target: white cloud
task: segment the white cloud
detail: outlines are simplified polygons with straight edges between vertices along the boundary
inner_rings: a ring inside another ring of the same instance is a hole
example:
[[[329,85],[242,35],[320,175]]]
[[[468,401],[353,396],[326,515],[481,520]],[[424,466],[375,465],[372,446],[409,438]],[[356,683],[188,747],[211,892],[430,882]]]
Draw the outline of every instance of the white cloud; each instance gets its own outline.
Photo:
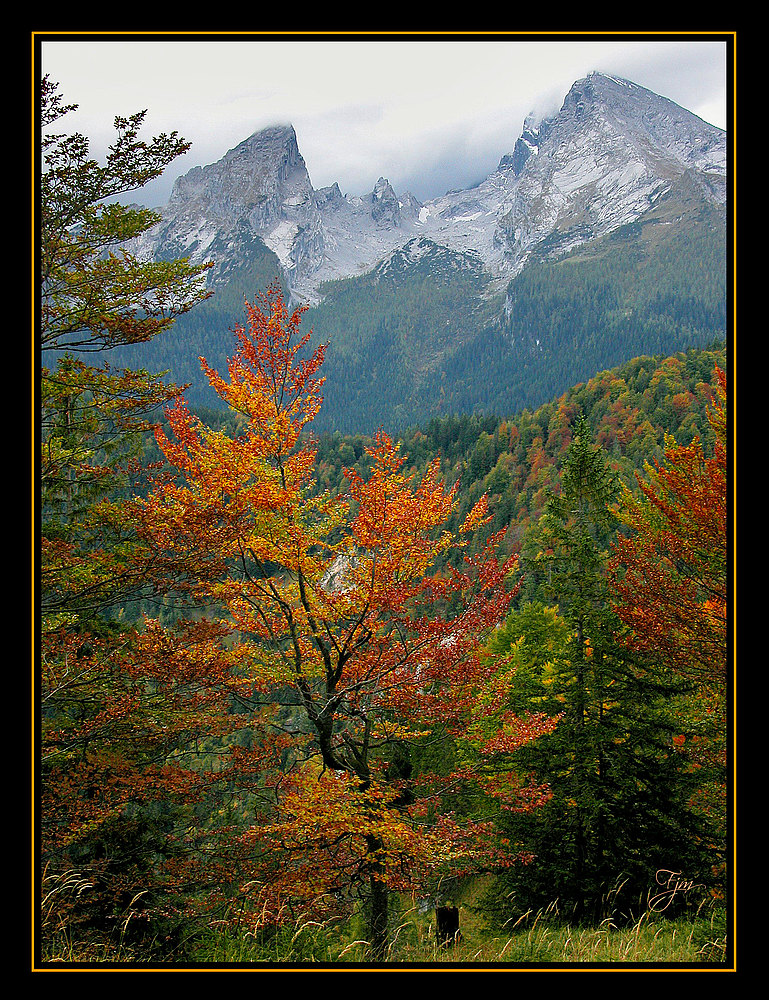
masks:
[[[172,41],[158,40],[112,41],[96,36],[86,41],[42,41],[42,71],[60,84],[65,100],[81,106],[71,125],[90,137],[96,155],[111,141],[113,118],[147,108],[147,134],[177,130],[194,146],[147,194],[148,203],[165,201],[172,178],[198,164],[210,163],[259,128],[278,121],[293,123],[313,184],[318,187],[337,181],[345,193],[364,193],[384,174],[398,191],[412,190],[422,200],[480,179],[513,146],[528,111],[556,109],[573,81],[593,70],[617,73],[666,96],[722,128],[725,123],[725,44],[719,41],[526,41],[519,38],[367,41],[305,40]]]

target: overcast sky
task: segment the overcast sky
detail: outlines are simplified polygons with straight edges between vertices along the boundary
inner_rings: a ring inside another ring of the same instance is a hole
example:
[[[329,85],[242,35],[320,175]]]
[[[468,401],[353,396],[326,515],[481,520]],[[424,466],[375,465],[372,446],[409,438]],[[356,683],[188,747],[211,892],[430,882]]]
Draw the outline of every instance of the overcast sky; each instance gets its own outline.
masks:
[[[59,83],[65,102],[79,104],[78,111],[64,119],[64,128],[87,135],[97,159],[114,136],[113,119],[146,109],[145,137],[176,129],[193,147],[168,168],[164,178],[136,193],[133,199],[155,207],[166,203],[174,178],[197,165],[212,163],[260,128],[277,123],[292,123],[314,188],[337,182],[345,195],[370,192],[379,176],[385,176],[400,195],[410,191],[423,201],[482,180],[513,147],[527,113],[556,111],[574,81],[594,70],[623,76],[668,98],[722,129],[727,123],[726,43],[713,32],[694,40],[567,40],[537,41],[498,33],[492,40],[450,36],[437,41],[417,38],[265,40],[243,36],[236,40],[197,38],[174,41],[140,35],[126,42],[95,34],[82,41],[63,38],[41,41],[41,72]]]

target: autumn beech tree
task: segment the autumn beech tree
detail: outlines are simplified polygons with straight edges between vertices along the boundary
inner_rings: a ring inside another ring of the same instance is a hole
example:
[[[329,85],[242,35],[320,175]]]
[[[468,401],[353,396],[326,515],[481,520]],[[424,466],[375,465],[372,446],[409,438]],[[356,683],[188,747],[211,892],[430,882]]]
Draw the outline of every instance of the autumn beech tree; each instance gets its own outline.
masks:
[[[513,853],[496,840],[491,825],[440,808],[444,791],[470,787],[515,801],[520,792],[513,782],[501,780],[496,762],[517,747],[552,728],[552,721],[534,714],[518,718],[497,708],[498,728],[486,739],[468,736],[463,753],[438,775],[424,765],[424,748],[440,738],[444,746],[464,738],[476,693],[488,687],[492,669],[478,657],[480,642],[506,613],[513,592],[506,582],[513,562],[496,560],[492,545],[458,571],[434,572],[435,562],[488,517],[485,498],[474,507],[456,536],[443,529],[456,504],[455,490],[442,485],[435,462],[419,482],[404,472],[399,446],[381,431],[368,451],[371,471],[364,477],[348,469],[345,495],[312,492],[315,451],[306,433],[321,404],[323,345],[311,352],[308,334],[300,334],[301,308],[290,313],[275,285],[247,306],[247,324],[237,328],[238,346],[224,378],[200,360],[212,387],[248,424],[234,439],[206,427],[179,401],[167,414],[172,434],[158,433],[158,441],[172,471],[137,508],[144,536],[178,588],[207,607],[216,606],[245,650],[241,680],[250,690],[256,742],[280,746],[280,758],[257,779],[272,790],[271,809],[251,812],[245,829],[229,841],[230,856],[240,851],[239,904],[273,916],[319,913],[360,900],[365,907],[372,956],[382,958],[388,939],[388,897],[393,890],[429,889],[442,874],[513,862]],[[244,794],[255,776],[244,772],[239,783]]]
[[[661,657],[680,675],[695,682],[705,694],[721,697],[727,682],[727,566],[728,540],[726,375],[717,368],[714,402],[708,416],[716,438],[712,455],[707,456],[700,438],[683,447],[668,436],[663,462],[654,466],[646,465],[645,476],[637,475],[638,493],[625,489],[619,511],[629,532],[617,542],[613,564],[616,607],[623,620],[632,629],[636,646]]]

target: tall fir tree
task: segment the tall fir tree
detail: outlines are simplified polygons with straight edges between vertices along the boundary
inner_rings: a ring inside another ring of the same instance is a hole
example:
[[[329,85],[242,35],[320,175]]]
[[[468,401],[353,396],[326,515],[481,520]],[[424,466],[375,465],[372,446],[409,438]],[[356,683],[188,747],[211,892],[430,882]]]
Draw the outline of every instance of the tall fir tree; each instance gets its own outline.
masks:
[[[675,678],[662,669],[651,670],[620,642],[621,624],[610,606],[606,568],[616,524],[612,509],[619,488],[601,449],[594,443],[585,417],[578,417],[565,459],[558,492],[551,493],[543,516],[526,543],[521,567],[535,579],[543,603],[527,604],[514,613],[489,647],[489,655],[509,657],[516,671],[511,687],[514,709],[522,711],[519,698],[560,717],[555,731],[515,755],[521,772],[549,785],[551,796],[544,808],[530,815],[510,813],[503,824],[515,841],[525,842],[536,857],[523,873],[512,872],[501,883],[497,904],[510,911],[509,894],[514,894],[513,912],[556,904],[561,912],[582,920],[599,920],[608,914],[636,917],[655,881],[656,869],[697,863],[695,820],[686,807],[691,780],[671,744],[676,724],[667,711],[667,698],[676,688]]]

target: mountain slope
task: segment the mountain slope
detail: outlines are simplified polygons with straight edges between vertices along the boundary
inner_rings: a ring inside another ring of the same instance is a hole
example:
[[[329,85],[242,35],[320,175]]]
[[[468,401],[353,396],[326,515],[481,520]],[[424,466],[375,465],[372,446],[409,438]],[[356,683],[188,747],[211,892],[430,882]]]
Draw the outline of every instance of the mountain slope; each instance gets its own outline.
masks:
[[[278,274],[292,299],[312,306],[304,321],[329,345],[324,420],[330,428],[367,431],[378,424],[404,426],[438,413],[492,408],[501,413],[542,401],[595,371],[642,353],[668,353],[725,338],[726,135],[689,112],[628,81],[593,73],[573,85],[557,115],[540,122],[529,116],[513,149],[480,185],[421,204],[409,194],[398,196],[382,177],[367,196],[344,196],[337,185],[314,191],[292,126],[276,126],[249,137],[215,164],[196,168],[178,180],[158,226],[146,236],[139,252],[153,257],[184,256],[215,261],[210,278],[216,295],[176,326],[161,355],[152,344],[138,352],[142,366],[170,369],[177,381],[194,381],[188,393],[193,405],[216,402],[194,369],[199,353],[219,368],[233,346],[228,330],[243,317],[243,300]]]
[[[700,178],[704,201],[725,204],[726,150],[724,133],[667,100],[628,81],[596,74],[574,83],[557,116],[539,125],[536,155],[527,157],[515,188],[511,208],[499,221],[516,269],[533,255],[548,258],[607,234],[640,218],[686,174]]]

